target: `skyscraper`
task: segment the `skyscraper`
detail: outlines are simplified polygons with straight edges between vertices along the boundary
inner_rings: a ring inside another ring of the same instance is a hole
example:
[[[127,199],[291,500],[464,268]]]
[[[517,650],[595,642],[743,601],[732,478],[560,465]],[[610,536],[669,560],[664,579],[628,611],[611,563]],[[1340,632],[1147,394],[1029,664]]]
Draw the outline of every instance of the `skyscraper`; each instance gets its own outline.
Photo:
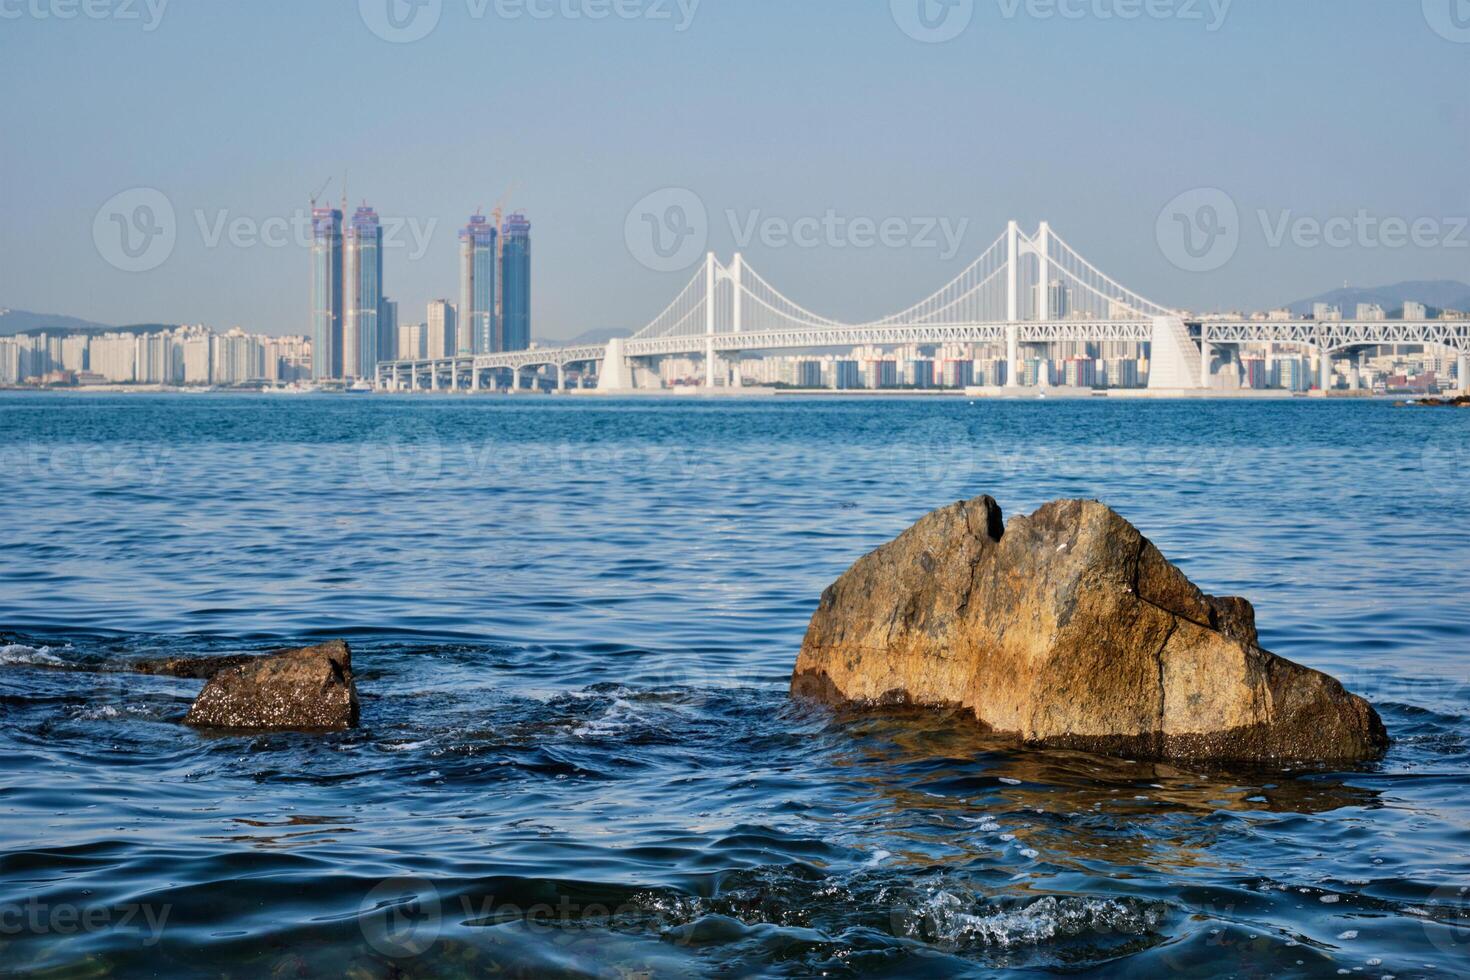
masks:
[[[330,208],[314,208],[312,212],[313,230],[312,257],[312,377],[317,380],[342,378],[343,374],[343,260],[342,211]]]
[[[399,308],[397,302],[385,297],[381,301],[378,322],[378,361],[390,361],[399,359]]]
[[[501,319],[503,351],[519,351],[529,349],[531,344],[531,316],[530,311],[531,289],[531,256],[530,223],[522,213],[515,213],[505,219],[502,226],[501,249]]]
[[[477,214],[470,218],[469,223],[461,232],[461,291],[458,312],[459,323],[458,344],[460,354],[494,353],[502,349],[495,320],[497,248],[497,230],[485,216]]]
[[[380,318],[383,303],[382,286],[382,229],[378,215],[372,208],[365,205],[357,209],[347,228],[345,238],[345,318],[343,328],[343,369],[345,377],[370,379],[375,377],[380,349]]]

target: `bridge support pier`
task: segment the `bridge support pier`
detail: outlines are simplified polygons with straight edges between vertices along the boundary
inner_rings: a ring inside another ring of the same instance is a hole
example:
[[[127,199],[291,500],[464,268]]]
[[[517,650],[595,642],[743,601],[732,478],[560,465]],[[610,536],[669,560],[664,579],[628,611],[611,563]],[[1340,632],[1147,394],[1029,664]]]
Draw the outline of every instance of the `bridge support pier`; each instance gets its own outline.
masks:
[[[1331,354],[1326,348],[1320,350],[1320,361],[1319,368],[1320,380],[1319,385],[1321,390],[1325,393],[1331,390],[1334,378]]]
[[[613,338],[607,342],[605,355],[599,371],[598,391],[626,391],[634,388],[632,371],[625,354],[625,338]]]
[[[1019,347],[1019,329],[1017,325],[1020,310],[1019,283],[1020,235],[1018,222],[1010,221],[1007,230],[1007,265],[1006,316],[1008,325],[1006,329],[1007,345],[1007,387],[1019,387],[1021,377]]]
[[[1012,322],[1006,328],[1007,358],[1007,370],[1006,387],[1019,387],[1021,383],[1021,364],[1019,348],[1019,327]]]
[[[563,364],[556,364],[557,380],[557,388],[558,392],[565,393],[566,389],[566,366]]]
[[[709,252],[706,259],[705,272],[705,299],[704,303],[706,326],[706,387],[712,391],[716,385],[716,370],[717,360],[715,352],[717,268],[716,258],[713,252]]]
[[[1212,364],[1214,352],[1213,345],[1201,338],[1200,387],[1208,389],[1212,386]]]
[[[1470,392],[1470,353],[1462,353],[1459,354],[1457,365],[1457,385],[1462,392]]]

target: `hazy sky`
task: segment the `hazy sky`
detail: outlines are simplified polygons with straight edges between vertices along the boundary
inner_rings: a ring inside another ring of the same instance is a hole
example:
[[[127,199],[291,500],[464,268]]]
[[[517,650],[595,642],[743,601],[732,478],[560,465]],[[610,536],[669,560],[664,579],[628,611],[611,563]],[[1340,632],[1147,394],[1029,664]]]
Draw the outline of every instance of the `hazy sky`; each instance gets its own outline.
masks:
[[[203,322],[275,333],[307,333],[308,257],[290,226],[327,176],[336,202],[346,169],[354,205],[364,199],[403,227],[386,260],[387,290],[415,321],[430,297],[457,297],[456,230],[478,205],[490,209],[505,193],[535,223],[535,335],[557,337],[650,320],[688,279],[637,245],[640,200],[669,187],[691,192],[707,212],[709,248],[729,254],[750,227],[777,220],[742,246],[750,262],[795,300],[832,316],[869,319],[906,306],[948,280],[1015,218],[1030,226],[1044,218],[1099,267],[1154,300],[1197,309],[1266,307],[1344,284],[1374,285],[1406,279],[1470,278],[1470,3],[1460,0],[952,0],[738,0],[574,0],[390,0],[324,0],[137,0],[0,0],[0,305],[109,321]],[[135,233],[168,228],[157,250],[128,257],[114,213]],[[1221,228],[1228,248],[1181,253],[1175,240],[1191,220],[1199,237]],[[890,224],[889,242],[872,243],[852,219]],[[821,231],[784,242],[780,222]],[[1181,193],[1186,196],[1187,220],[1165,211]],[[1328,222],[1330,243],[1314,235],[1312,221]]]

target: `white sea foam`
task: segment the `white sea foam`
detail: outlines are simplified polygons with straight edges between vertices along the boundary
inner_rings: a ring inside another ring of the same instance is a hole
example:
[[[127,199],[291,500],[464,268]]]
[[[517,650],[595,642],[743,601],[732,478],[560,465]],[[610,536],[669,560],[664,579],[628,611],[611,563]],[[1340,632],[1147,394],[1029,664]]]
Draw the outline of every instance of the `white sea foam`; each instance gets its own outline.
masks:
[[[426,739],[422,740],[399,743],[386,743],[381,746],[381,750],[389,752],[407,752],[416,751],[431,744],[431,740]]]
[[[633,727],[640,722],[645,714],[636,704],[618,696],[600,717],[587,720],[573,729],[572,734],[579,738],[598,738],[615,736]]]
[[[1102,899],[1044,897],[1023,908],[1007,910],[972,911],[967,901],[947,891],[935,889],[917,910],[913,931],[918,938],[950,945],[1006,947],[1041,944],[1056,939],[1091,932],[1110,932],[1136,935],[1156,930],[1164,923],[1165,911],[1162,906]]]
[[[12,644],[0,648],[0,665],[33,665],[59,667],[64,665],[64,661],[51,654],[51,647],[44,647],[36,648],[21,644]]]

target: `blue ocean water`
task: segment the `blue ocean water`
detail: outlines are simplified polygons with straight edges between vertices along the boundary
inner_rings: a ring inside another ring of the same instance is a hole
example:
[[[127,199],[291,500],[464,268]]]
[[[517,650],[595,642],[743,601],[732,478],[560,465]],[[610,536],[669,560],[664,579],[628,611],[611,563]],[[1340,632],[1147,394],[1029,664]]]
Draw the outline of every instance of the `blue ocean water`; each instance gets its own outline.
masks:
[[[1445,977],[1470,972],[1470,413],[1341,401],[1138,403],[795,398],[729,401],[2,394],[0,418],[0,973],[69,976],[975,976],[1059,970],[1096,975]],[[1384,762],[1343,771],[1225,771],[1108,759],[1072,752],[1020,752],[934,714],[839,714],[786,699],[790,670],[818,594],[854,560],[935,507],[985,492],[1015,515],[1056,497],[1097,497],[1117,507],[1207,591],[1252,598],[1267,648],[1336,675],[1375,703],[1396,742]],[[361,730],[335,736],[206,737],[178,724],[200,683],[122,673],[116,666],[145,655],[257,651],[341,636],[351,641],[363,706]]]

